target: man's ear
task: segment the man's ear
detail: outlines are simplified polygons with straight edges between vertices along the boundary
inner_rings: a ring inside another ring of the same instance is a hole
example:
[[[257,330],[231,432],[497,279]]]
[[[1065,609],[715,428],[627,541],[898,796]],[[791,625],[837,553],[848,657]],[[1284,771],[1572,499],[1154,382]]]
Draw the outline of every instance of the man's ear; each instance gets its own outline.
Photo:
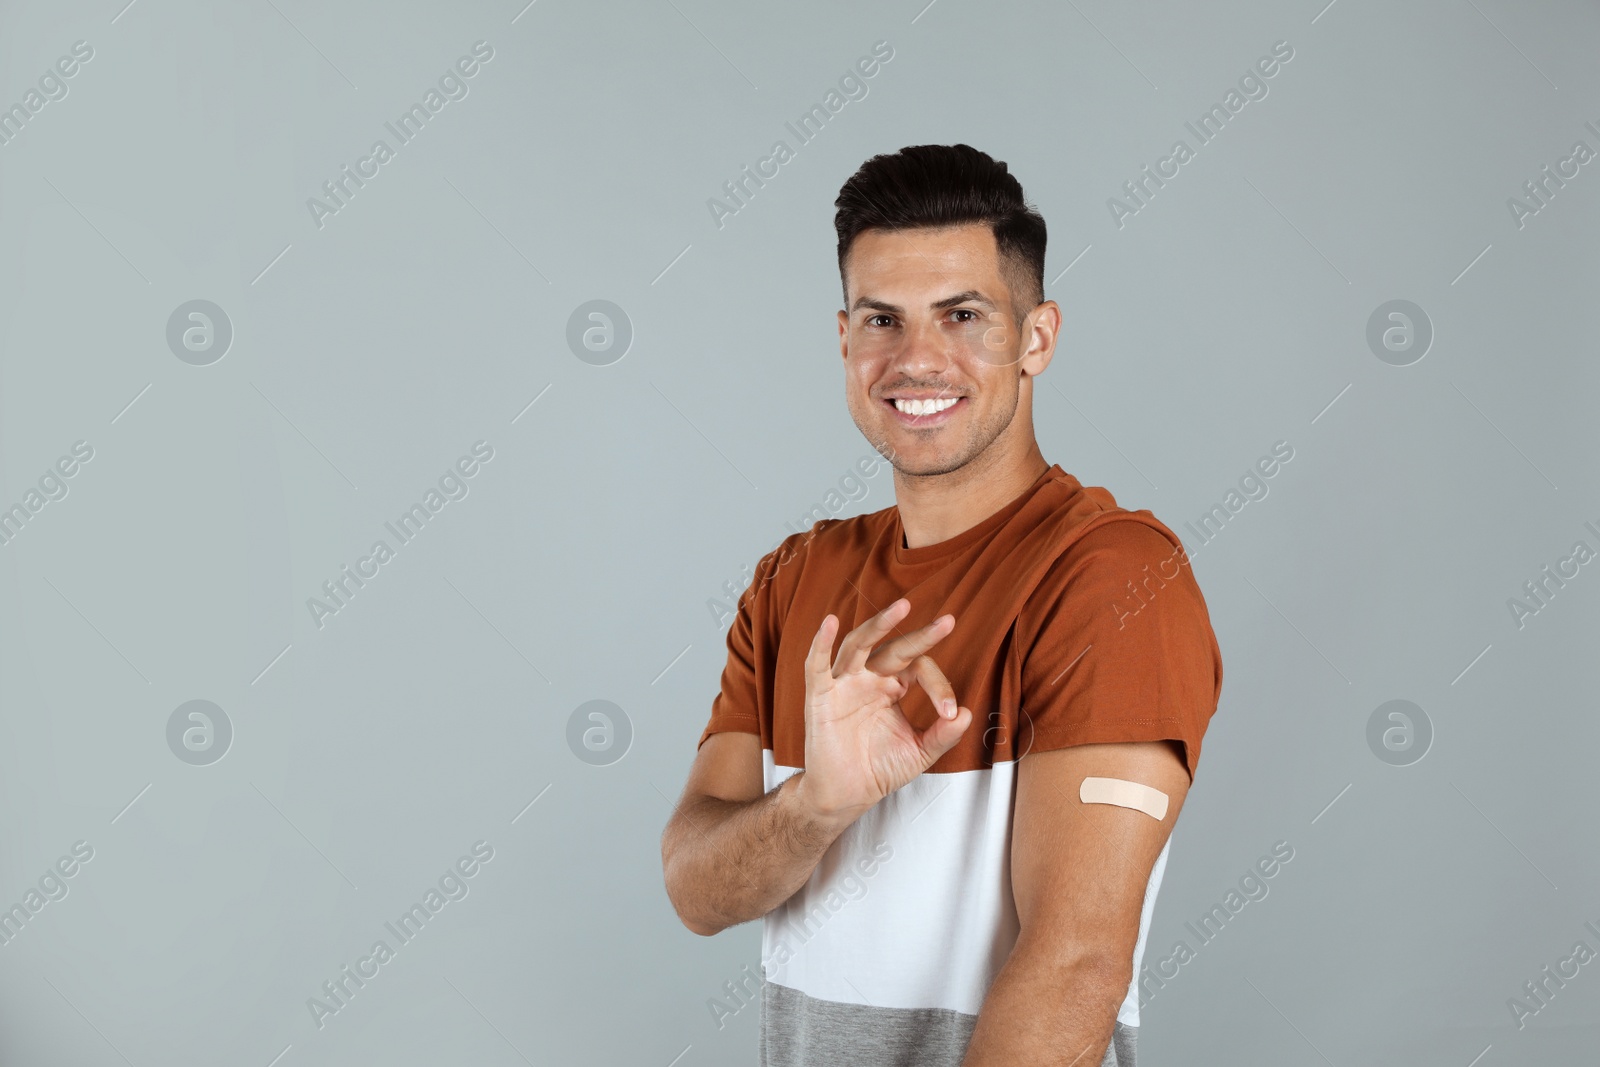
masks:
[[[1022,373],[1029,376],[1036,376],[1045,370],[1052,359],[1060,328],[1060,307],[1054,300],[1046,300],[1033,310],[1025,320],[1024,329],[1028,331],[1028,347],[1018,366]]]
[[[839,331],[841,359],[848,360],[848,317],[846,312],[841,309],[837,313]]]

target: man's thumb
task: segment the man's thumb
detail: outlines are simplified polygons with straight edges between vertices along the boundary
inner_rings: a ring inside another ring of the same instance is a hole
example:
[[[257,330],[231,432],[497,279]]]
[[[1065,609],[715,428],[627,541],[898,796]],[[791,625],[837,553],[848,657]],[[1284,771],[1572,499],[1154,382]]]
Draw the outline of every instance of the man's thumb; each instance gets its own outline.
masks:
[[[938,717],[918,736],[925,758],[924,771],[953,747],[961,739],[972,720],[972,712],[964,707],[959,707],[953,720]]]

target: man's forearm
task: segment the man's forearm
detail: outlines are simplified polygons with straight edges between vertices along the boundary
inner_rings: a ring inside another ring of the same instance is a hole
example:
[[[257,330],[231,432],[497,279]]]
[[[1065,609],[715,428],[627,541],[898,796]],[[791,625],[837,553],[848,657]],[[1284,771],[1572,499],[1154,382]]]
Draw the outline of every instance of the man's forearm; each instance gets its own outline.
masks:
[[[964,1067],[1002,1067],[1018,1063],[1054,1067],[1098,1067],[1111,1040],[1118,1009],[1128,989],[1129,976],[1124,969],[1097,965],[1091,955],[1068,961],[1038,958],[1014,951],[988,991],[962,1063]]]
[[[763,916],[793,895],[804,884],[825,851],[855,819],[821,814],[809,805],[804,794],[804,770],[760,797],[741,802],[701,796],[679,806],[663,837],[663,858],[668,896],[685,925],[698,934],[711,935],[733,925]]]

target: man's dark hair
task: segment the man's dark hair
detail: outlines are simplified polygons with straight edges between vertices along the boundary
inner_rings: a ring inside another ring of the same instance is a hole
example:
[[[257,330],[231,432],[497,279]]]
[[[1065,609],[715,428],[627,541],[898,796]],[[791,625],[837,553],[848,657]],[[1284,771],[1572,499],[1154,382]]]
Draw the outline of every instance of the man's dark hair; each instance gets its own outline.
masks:
[[[867,228],[891,231],[979,223],[988,224],[995,238],[1002,274],[1009,288],[1018,327],[1044,298],[1043,277],[1047,225],[1041,215],[1026,203],[1022,187],[1003,162],[965,144],[907,146],[893,154],[879,154],[866,161],[844,184],[835,202],[839,269],[844,284],[846,256],[855,238]]]

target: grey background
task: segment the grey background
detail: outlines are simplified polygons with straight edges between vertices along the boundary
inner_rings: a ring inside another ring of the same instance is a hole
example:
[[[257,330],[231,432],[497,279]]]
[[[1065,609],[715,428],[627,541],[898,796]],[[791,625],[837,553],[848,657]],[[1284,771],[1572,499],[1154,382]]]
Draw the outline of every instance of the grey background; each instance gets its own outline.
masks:
[[[1600,924],[1594,701],[1600,565],[1589,564],[1519,630],[1506,602],[1600,523],[1594,440],[1600,163],[1591,163],[1520,229],[1505,202],[1600,124],[1600,13],[1593,4],[1494,0],[1205,5],[897,3],[752,6],[703,0],[426,4],[112,1],[0,6],[0,105],[10,107],[78,39],[95,55],[0,153],[0,506],[11,507],[80,439],[95,455],[0,553],[0,904],[10,907],[80,839],[95,855],[0,953],[0,1059],[9,1064],[751,1064],[757,1010],[716,1027],[706,1003],[760,955],[759,923],[700,940],[677,925],[661,885],[658,843],[719,681],[726,635],[709,606],[868,450],[845,412],[836,344],[832,198],[864,158],[908,144],[968,142],[1008,162],[1051,226],[1046,292],[1064,307],[1064,335],[1035,407],[1045,457],[1164,520],[1188,541],[1225,658],[1226,683],[1156,911],[1148,960],[1160,956],[1278,840],[1296,856],[1144,1009],[1142,1063],[1577,1064],[1600,1039],[1600,963],[1589,963],[1521,1030],[1505,1003]],[[495,458],[321,630],[305,604],[480,439]],[[305,1005],[479,839],[495,858],[321,1030]],[[305,204],[480,39],[495,57],[321,229]],[[1120,230],[1105,205],[1281,39],[1295,58]],[[717,227],[706,205],[882,39],[895,56],[737,215]],[[1367,348],[1367,318],[1393,298],[1420,304],[1436,332],[1425,359],[1395,368]],[[1424,708],[1436,736],[1421,762],[1391,767],[1367,748],[1367,718],[1393,698]],[[167,348],[168,315],[195,298],[221,305],[235,332],[224,359],[194,367]],[[593,298],[622,306],[635,334],[621,361],[594,367],[566,346],[568,315]],[[196,698],[224,708],[234,732],[224,759],[196,767],[167,748],[168,716]],[[623,708],[633,732],[624,758],[596,767],[567,747],[568,716],[601,698]],[[1281,439],[1296,455],[1209,545],[1185,530]],[[893,504],[887,471],[848,512]]]

